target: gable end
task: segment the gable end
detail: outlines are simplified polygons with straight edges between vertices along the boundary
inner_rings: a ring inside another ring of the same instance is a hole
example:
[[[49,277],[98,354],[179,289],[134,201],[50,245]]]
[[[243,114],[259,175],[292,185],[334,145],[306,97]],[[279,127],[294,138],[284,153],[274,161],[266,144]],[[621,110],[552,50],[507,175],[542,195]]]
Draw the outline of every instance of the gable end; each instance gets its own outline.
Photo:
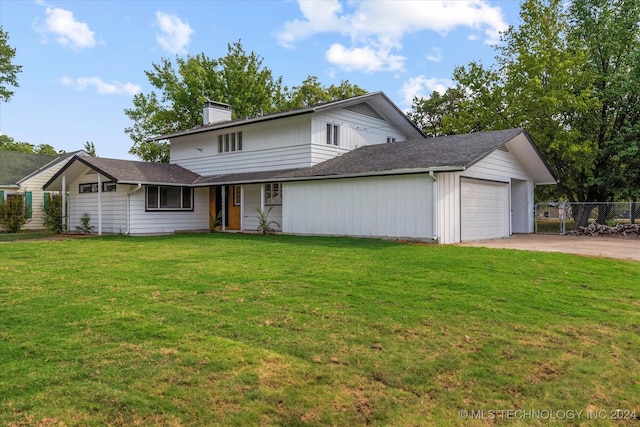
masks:
[[[375,118],[381,120],[385,121],[385,119],[374,109],[366,102],[361,103],[346,107],[344,109],[357,113]]]

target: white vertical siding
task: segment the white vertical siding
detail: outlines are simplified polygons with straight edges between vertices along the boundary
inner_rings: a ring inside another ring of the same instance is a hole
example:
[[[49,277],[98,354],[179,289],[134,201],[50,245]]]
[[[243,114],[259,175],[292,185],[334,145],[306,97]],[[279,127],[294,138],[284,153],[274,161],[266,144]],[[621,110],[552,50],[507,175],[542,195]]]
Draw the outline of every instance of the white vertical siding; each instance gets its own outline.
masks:
[[[438,227],[438,242],[444,244],[460,242],[460,198],[459,173],[455,172],[437,173],[437,195],[438,204],[437,213],[438,217],[437,221]]]
[[[355,236],[423,239],[431,239],[433,235],[433,184],[432,180],[426,175],[395,176],[345,179],[283,183],[283,232],[297,234],[344,235]]]
[[[261,205],[261,184],[256,184],[254,185],[244,185],[243,226],[243,231],[252,232],[256,232],[259,224],[257,208],[258,210]],[[276,231],[282,231],[282,213],[283,211],[282,206],[265,206],[265,212],[271,208],[267,219],[276,221],[278,225],[272,225],[272,228]],[[286,192],[283,190],[283,199],[286,198]]]

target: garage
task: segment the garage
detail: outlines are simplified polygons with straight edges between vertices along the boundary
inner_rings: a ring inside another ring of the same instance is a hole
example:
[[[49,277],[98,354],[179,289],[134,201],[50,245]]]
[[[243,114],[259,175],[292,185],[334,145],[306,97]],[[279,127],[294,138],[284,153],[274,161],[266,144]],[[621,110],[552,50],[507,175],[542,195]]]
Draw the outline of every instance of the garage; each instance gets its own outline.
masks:
[[[461,178],[461,241],[469,241],[507,237],[510,233],[510,225],[509,190],[508,183],[466,178]]]

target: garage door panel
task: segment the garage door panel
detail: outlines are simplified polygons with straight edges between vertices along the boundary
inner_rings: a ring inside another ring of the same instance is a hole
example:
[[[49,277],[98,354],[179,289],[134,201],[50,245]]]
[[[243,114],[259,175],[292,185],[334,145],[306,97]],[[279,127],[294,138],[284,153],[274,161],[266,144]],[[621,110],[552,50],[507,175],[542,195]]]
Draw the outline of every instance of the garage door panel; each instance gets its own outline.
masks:
[[[509,219],[508,184],[474,179],[461,179],[461,241],[507,237],[509,233]]]

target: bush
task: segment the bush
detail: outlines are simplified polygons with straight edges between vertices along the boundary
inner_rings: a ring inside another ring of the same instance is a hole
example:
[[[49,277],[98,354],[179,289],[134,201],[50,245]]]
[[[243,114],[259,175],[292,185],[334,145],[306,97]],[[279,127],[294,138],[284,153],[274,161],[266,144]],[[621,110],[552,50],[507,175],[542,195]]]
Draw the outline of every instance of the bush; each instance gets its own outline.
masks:
[[[47,202],[42,207],[44,215],[43,225],[50,231],[56,234],[59,234],[63,232],[62,213],[62,195],[54,195],[46,193],[45,196]]]
[[[89,214],[85,212],[81,218],[81,224],[80,226],[76,226],[76,229],[84,234],[90,234],[94,232],[95,228],[94,226],[90,224],[91,219]]]
[[[9,233],[16,233],[30,220],[31,214],[30,208],[26,205],[24,195],[16,194],[12,194],[5,199],[0,201],[0,223]]]

